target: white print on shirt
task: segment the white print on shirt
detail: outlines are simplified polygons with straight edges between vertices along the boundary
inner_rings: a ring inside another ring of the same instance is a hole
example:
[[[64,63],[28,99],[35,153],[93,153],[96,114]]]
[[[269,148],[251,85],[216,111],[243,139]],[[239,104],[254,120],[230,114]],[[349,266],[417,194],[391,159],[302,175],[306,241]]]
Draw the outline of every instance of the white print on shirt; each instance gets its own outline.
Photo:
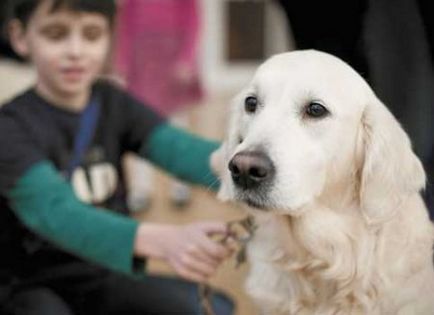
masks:
[[[85,203],[94,204],[102,203],[114,194],[118,183],[118,176],[115,167],[108,163],[100,163],[98,164],[94,164],[86,168],[86,172],[83,167],[79,167],[74,170],[71,181],[75,192],[78,198]]]

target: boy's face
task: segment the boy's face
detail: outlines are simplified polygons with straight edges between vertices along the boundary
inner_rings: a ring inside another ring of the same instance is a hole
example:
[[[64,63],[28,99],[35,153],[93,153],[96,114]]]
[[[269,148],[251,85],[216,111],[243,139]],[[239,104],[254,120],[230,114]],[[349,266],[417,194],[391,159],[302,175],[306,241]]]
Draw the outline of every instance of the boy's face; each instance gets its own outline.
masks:
[[[100,13],[76,12],[65,9],[60,9],[54,12],[50,12],[51,6],[51,1],[42,1],[31,17],[25,31],[21,26],[21,35],[11,37],[18,52],[30,58],[35,66],[38,77],[36,88],[44,95],[55,99],[76,98],[88,94],[92,83],[101,71],[106,59],[110,43],[110,32],[109,21]]]

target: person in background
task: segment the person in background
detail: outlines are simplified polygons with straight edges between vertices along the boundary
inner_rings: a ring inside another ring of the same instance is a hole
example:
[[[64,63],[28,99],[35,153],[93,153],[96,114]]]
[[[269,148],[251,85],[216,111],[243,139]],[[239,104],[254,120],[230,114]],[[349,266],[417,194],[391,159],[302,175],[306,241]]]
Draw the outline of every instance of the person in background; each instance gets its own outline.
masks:
[[[0,244],[3,250],[0,266],[0,313],[5,314],[42,314],[47,315],[94,314],[200,314],[195,282],[205,282],[231,253],[231,249],[213,240],[213,236],[224,236],[228,233],[225,223],[220,221],[202,221],[184,225],[138,222],[128,216],[124,175],[121,166],[121,157],[128,152],[134,152],[175,176],[195,184],[211,187],[217,182],[209,166],[209,156],[219,145],[170,126],[164,118],[129,94],[109,83],[98,79],[109,51],[116,5],[110,0],[13,0],[11,4],[12,19],[9,25],[11,43],[18,54],[32,62],[37,72],[36,85],[0,108]],[[147,258],[161,259],[169,264],[183,280],[141,274]],[[222,294],[215,294],[212,302],[218,315],[232,314],[232,301]]]
[[[201,26],[199,0],[167,0],[163,1],[147,0],[122,0],[118,6],[117,23],[114,49],[115,73],[121,77],[127,90],[140,100],[149,104],[159,113],[169,118],[172,124],[185,128],[189,127],[189,116],[185,111],[187,107],[197,104],[202,99],[204,92],[200,78],[198,62],[198,48]],[[131,169],[131,185],[128,200],[133,209],[145,209],[149,207],[153,181],[152,171],[138,161],[128,165]],[[180,181],[171,180],[170,184],[169,195],[173,205],[181,208],[189,203],[191,193],[189,187]]]

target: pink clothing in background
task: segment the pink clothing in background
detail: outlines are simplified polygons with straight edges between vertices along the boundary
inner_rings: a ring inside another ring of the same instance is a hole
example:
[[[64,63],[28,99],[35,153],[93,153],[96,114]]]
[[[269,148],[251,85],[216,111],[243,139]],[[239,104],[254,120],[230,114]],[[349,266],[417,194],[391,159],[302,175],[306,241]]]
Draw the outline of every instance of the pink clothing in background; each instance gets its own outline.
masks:
[[[116,71],[126,80],[127,89],[137,97],[156,109],[163,114],[167,114],[179,107],[197,102],[201,99],[203,92],[199,77],[198,60],[199,16],[197,0],[122,0],[119,4],[115,58]]]

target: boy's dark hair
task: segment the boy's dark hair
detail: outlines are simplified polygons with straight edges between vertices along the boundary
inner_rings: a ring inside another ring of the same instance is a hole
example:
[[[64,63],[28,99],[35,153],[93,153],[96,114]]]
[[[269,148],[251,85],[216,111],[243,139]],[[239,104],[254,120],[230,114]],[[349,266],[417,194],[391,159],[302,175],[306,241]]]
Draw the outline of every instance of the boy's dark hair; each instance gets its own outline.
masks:
[[[17,19],[26,27],[30,18],[40,3],[44,1],[51,1],[51,12],[66,8],[71,10],[80,12],[81,11],[95,13],[99,13],[105,16],[109,21],[110,26],[113,26],[116,10],[115,0],[8,0],[10,4],[10,16]]]
[[[6,25],[9,19],[8,5],[8,1],[5,1],[1,2],[0,0],[0,57],[4,57],[9,58],[20,61],[25,61],[19,55],[14,52],[10,44],[8,39]]]

